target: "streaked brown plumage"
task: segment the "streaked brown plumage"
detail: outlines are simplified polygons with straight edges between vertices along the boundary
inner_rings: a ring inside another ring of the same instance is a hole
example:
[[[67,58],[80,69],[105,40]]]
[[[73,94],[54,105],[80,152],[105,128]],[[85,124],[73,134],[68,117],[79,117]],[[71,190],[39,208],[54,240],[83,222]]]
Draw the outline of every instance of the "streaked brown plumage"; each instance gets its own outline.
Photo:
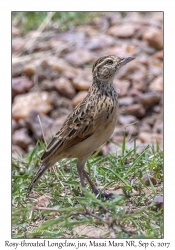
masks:
[[[134,59],[133,57],[128,57],[122,58],[115,56],[106,56],[98,59],[94,64],[92,70],[93,78],[93,82],[85,99],[78,105],[76,107],[72,114],[68,116],[60,131],[56,134],[47,147],[45,152],[41,158],[41,165],[28,188],[28,192],[29,194],[36,182],[48,168],[54,165],[58,161],[63,158],[78,158],[77,166],[78,174],[79,174],[82,187],[85,187],[84,177],[86,178],[95,194],[99,194],[96,187],[92,182],[84,168],[86,161],[90,155],[109,139],[116,125],[118,110],[118,97],[112,83],[117,70],[124,65]],[[102,196],[108,196],[105,192]]]

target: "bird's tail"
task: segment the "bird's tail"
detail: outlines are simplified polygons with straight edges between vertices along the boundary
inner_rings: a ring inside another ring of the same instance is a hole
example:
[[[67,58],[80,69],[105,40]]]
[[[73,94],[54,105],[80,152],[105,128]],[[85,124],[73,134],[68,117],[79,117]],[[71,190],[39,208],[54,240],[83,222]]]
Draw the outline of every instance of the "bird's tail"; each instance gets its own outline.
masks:
[[[48,162],[46,163],[41,165],[36,173],[33,178],[33,179],[30,184],[27,190],[27,195],[29,195],[29,194],[37,181],[42,175],[50,166],[50,162]]]

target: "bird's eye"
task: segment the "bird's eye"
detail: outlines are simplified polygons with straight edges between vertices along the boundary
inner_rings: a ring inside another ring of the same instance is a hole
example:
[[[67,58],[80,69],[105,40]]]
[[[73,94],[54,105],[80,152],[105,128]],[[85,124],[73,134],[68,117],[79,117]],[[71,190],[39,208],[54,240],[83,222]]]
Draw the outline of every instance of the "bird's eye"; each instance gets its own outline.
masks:
[[[108,64],[113,64],[113,61],[112,60],[108,60],[107,63]]]

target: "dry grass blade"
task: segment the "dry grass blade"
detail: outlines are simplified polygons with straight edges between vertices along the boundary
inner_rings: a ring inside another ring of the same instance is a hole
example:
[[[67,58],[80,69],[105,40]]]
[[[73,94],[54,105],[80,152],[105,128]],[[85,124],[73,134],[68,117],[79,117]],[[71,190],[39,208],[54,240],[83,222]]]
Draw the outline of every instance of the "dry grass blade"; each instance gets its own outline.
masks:
[[[55,12],[48,12],[47,16],[46,17],[39,27],[35,32],[32,38],[27,42],[23,51],[23,53],[26,51],[30,50],[30,48],[35,41],[40,35],[46,27],[52,18],[54,16]]]
[[[40,117],[38,114],[37,116],[40,126],[42,133],[45,146],[47,147],[47,143],[45,139],[44,133],[41,122]]]

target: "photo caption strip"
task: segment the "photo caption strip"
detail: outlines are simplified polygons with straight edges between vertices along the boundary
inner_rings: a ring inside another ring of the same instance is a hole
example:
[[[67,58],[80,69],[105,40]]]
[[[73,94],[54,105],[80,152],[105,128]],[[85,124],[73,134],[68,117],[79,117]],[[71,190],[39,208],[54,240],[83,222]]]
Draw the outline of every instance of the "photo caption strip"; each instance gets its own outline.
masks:
[[[164,249],[168,249],[170,246],[170,242],[164,242],[164,240],[161,241],[160,239],[158,240],[154,239],[156,240],[128,240],[124,241],[112,240],[73,240],[75,241],[67,240],[38,240],[34,242],[26,240],[16,241],[17,240],[12,241],[6,240],[5,243],[5,247],[9,247],[13,249],[20,249],[29,247],[42,248],[49,248],[47,247],[61,249],[67,248],[80,249],[84,249],[89,247],[94,248],[104,247],[111,248],[118,247],[118,249],[125,248],[130,248],[136,249],[134,248],[145,249],[157,249],[155,248]]]

